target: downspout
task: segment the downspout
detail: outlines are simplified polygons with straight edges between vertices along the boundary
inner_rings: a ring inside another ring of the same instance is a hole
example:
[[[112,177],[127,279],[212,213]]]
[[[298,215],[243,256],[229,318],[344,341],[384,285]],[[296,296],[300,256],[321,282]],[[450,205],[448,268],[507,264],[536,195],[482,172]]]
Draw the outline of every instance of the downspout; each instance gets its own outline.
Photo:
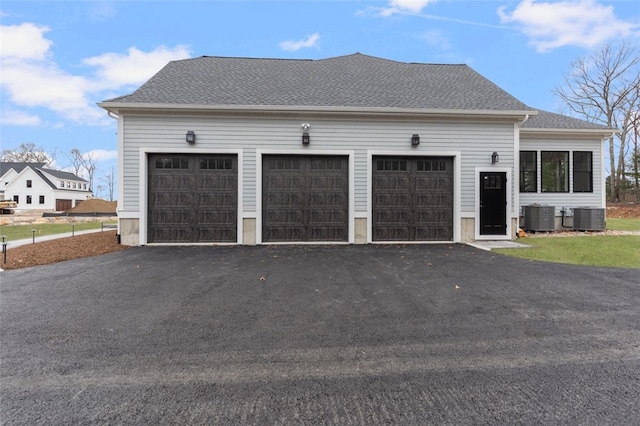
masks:
[[[122,244],[121,243],[121,242],[120,221],[118,220],[116,237],[118,245]],[[118,121],[119,121],[119,116],[111,111],[112,110],[107,110],[107,113],[109,117]]]
[[[519,127],[523,125],[523,124],[529,120],[530,116],[529,114],[526,114],[523,120],[519,123]]]

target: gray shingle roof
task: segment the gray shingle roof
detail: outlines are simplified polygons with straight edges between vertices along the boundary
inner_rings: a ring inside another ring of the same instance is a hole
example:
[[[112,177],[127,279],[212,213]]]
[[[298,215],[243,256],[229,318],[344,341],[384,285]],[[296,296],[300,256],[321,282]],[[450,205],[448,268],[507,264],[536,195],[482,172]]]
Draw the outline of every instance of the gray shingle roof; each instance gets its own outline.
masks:
[[[123,103],[246,106],[290,106],[464,110],[530,111],[530,108],[466,65],[445,65],[397,62],[356,53],[351,55],[319,60],[261,59],[204,56],[197,58],[171,62],[132,94],[105,101]]]
[[[46,173],[52,176],[60,179],[69,180],[73,180],[83,182],[88,182],[88,181],[70,172],[61,171],[57,170],[47,169],[42,168],[42,172]]]
[[[605,130],[609,129],[608,127],[579,119],[547,111],[539,110],[537,115],[532,117],[520,127],[524,129],[564,129],[569,130],[573,129],[578,130],[588,129],[599,130]]]
[[[12,169],[19,173],[26,167],[43,168],[45,165],[45,163],[39,163],[17,162],[0,162],[0,176],[4,175],[8,170]]]

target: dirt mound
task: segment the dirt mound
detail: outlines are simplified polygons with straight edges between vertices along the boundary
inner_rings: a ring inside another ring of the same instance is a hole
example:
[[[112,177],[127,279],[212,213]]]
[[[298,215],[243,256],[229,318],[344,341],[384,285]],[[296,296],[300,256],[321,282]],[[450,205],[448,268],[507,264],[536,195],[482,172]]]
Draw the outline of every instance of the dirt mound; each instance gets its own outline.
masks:
[[[607,217],[612,218],[640,218],[640,204],[614,204],[607,206]]]
[[[107,201],[103,199],[94,198],[83,201],[75,207],[66,211],[66,213],[102,213],[106,214],[115,215],[117,206],[117,201]]]

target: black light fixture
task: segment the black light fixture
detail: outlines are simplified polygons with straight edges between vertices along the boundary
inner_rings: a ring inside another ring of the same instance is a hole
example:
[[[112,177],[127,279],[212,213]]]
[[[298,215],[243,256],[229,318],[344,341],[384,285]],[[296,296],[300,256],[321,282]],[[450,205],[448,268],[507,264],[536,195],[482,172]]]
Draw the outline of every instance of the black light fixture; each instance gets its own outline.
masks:
[[[309,145],[310,143],[310,136],[308,132],[304,132],[302,135],[302,144],[305,145]]]
[[[194,144],[196,139],[196,136],[194,132],[194,131],[189,130],[186,134],[186,142],[190,144]]]
[[[499,162],[499,154],[497,152],[493,152],[491,156],[491,163],[494,164]]]
[[[411,145],[414,146],[418,146],[420,143],[420,139],[419,134],[413,134],[411,138]]]

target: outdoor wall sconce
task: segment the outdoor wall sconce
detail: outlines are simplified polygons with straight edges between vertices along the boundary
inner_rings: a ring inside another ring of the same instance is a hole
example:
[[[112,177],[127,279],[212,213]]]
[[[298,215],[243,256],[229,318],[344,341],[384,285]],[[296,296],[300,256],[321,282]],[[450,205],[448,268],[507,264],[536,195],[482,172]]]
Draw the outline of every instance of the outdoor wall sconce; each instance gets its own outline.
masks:
[[[418,146],[420,143],[420,139],[419,134],[413,134],[411,138],[411,145],[414,146]]]
[[[309,145],[310,143],[310,136],[308,132],[309,127],[310,129],[310,124],[306,123],[303,123],[301,126],[303,130],[302,137],[302,144],[305,145]]]
[[[196,139],[196,135],[195,135],[194,131],[188,131],[186,134],[186,142],[190,144],[194,144]]]
[[[491,156],[491,163],[494,164],[499,162],[499,154],[497,152],[493,152]]]

